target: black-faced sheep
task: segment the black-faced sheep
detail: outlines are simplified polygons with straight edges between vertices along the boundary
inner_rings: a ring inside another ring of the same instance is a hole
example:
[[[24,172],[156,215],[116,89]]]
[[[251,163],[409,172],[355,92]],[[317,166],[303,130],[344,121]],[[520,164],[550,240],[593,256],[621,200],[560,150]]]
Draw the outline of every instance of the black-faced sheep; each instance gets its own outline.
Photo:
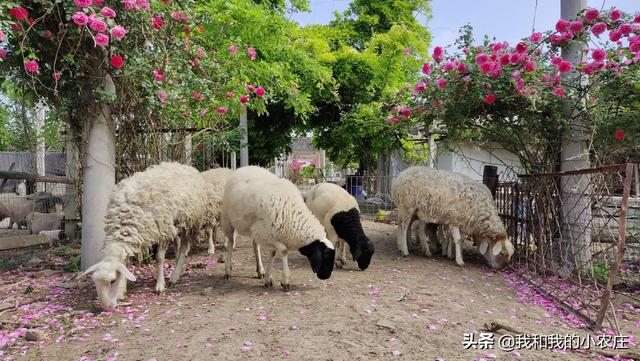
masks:
[[[252,166],[239,168],[229,177],[225,186],[223,202],[222,224],[226,237],[231,241],[235,230],[238,235],[250,238],[258,247],[258,256],[260,246],[267,249],[267,266],[265,270],[264,286],[272,286],[271,271],[276,254],[282,258],[283,266],[281,285],[286,291],[290,287],[290,273],[288,265],[288,252],[297,250],[309,259],[313,271],[319,279],[328,279],[331,275],[334,266],[335,252],[333,245],[326,237],[323,227],[306,206],[300,193],[296,186],[286,179],[280,179],[263,168]],[[225,279],[230,277],[233,246],[229,245],[225,271]],[[260,257],[256,257],[258,263],[261,263]]]
[[[492,195],[487,187],[460,174],[416,166],[407,169],[399,174],[392,187],[392,197],[399,210],[399,223],[398,246],[403,255],[408,255],[407,243],[408,229],[414,216],[428,224],[445,225],[449,227],[455,248],[455,258],[458,265],[463,265],[461,241],[462,237],[461,232],[471,237],[479,247],[479,251],[493,268],[502,268],[509,263],[514,251],[513,245],[508,239],[505,228],[498,214]]]
[[[361,224],[359,206],[355,198],[340,186],[329,183],[323,183],[313,186],[305,196],[307,206],[323,225],[329,240],[334,244],[337,253],[336,262],[336,267],[341,268],[346,264],[346,247],[345,243],[349,245],[349,249],[353,258],[357,262],[360,269],[364,270],[369,266],[375,250],[373,244],[365,234]]]
[[[91,273],[96,287],[99,301],[104,308],[116,308],[117,300],[123,298],[126,290],[126,280],[135,281],[134,275],[127,269],[126,264],[129,258],[145,255],[154,244],[158,244],[157,256],[157,273],[156,292],[162,292],[165,288],[164,269],[163,269],[165,254],[170,243],[175,241],[177,258],[176,265],[170,280],[170,285],[178,281],[186,255],[189,251],[191,240],[195,240],[201,228],[205,216],[207,201],[206,184],[198,171],[192,167],[175,163],[162,162],[121,181],[115,188],[111,195],[105,220],[106,238],[102,249],[103,259],[98,263],[88,268],[82,275]]]

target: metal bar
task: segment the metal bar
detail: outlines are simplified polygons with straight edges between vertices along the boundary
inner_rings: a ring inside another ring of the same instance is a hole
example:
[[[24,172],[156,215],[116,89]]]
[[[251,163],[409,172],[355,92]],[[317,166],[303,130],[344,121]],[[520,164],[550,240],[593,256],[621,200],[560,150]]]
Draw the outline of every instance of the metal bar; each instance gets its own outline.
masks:
[[[618,217],[618,223],[619,227],[618,232],[618,253],[615,260],[610,269],[606,290],[603,293],[600,304],[600,309],[597,316],[595,324],[596,328],[600,328],[605,317],[608,307],[613,287],[613,283],[618,272],[619,267],[623,260],[625,249],[626,223],[626,218],[631,187],[631,182],[633,175],[633,163],[627,163],[626,166],[622,202],[620,211]],[[619,333],[619,329],[615,331]]]
[[[540,178],[551,177],[564,176],[575,175],[594,174],[607,172],[618,171],[625,171],[627,164],[617,164],[615,165],[609,165],[600,167],[568,171],[551,173],[537,174],[519,174],[518,177],[523,178],[534,178],[532,177]]]

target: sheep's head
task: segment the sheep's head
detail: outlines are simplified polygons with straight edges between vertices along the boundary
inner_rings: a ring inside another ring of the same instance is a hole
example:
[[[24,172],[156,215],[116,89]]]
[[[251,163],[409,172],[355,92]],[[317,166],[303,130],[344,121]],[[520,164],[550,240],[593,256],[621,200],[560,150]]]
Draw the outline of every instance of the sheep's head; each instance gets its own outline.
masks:
[[[375,249],[373,244],[369,238],[365,235],[361,235],[353,245],[350,245],[350,251],[353,257],[353,261],[357,261],[358,265],[361,270],[365,270],[369,265],[373,256]]]
[[[95,264],[82,273],[81,277],[91,273],[95,285],[99,302],[104,309],[112,309],[116,307],[120,291],[126,285],[126,280],[135,281],[135,277],[127,268],[123,263],[117,260],[104,260]]]
[[[508,265],[514,253],[514,248],[511,242],[505,233],[501,233],[494,238],[481,240],[479,247],[480,254],[483,254],[490,266],[495,269],[501,269]]]
[[[325,238],[322,240],[316,240],[298,249],[301,253],[309,259],[313,272],[316,273],[318,278],[323,280],[330,278],[333,269],[335,258],[335,250],[333,244]]]

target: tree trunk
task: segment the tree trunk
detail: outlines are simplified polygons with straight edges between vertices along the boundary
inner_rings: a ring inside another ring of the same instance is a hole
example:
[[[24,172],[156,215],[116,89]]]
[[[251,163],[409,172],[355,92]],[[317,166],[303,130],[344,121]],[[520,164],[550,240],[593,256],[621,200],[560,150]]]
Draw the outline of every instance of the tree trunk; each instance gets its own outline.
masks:
[[[589,269],[589,263],[591,259],[591,229],[589,223],[591,219],[590,194],[590,183],[588,175],[564,177],[561,181],[562,199],[565,217],[563,223],[561,248],[562,264],[568,267],[567,271],[583,273]],[[578,109],[571,108],[570,102],[565,102],[563,109],[564,115],[571,119],[569,130],[563,141],[561,153],[561,170],[566,171],[590,168],[590,163],[584,124],[582,120],[576,116]],[[561,7],[561,17],[567,20],[574,20],[578,12],[586,8],[587,0],[562,0]],[[567,47],[562,49],[562,58],[577,63],[583,59],[585,44],[579,41],[574,41]],[[575,70],[565,75],[565,80],[582,81]],[[581,106],[582,100],[577,106]]]
[[[190,165],[192,164],[192,135],[191,133],[187,133],[184,138],[184,154],[185,164]]]
[[[109,104],[103,104],[99,107],[98,112],[88,125],[87,130],[87,141],[85,146],[83,186],[82,209],[83,218],[81,254],[81,266],[83,271],[99,261],[100,251],[105,240],[104,221],[110,195],[115,185],[115,139],[112,127],[111,108]],[[109,93],[115,93],[115,86],[110,76],[106,75],[104,81],[104,90]]]

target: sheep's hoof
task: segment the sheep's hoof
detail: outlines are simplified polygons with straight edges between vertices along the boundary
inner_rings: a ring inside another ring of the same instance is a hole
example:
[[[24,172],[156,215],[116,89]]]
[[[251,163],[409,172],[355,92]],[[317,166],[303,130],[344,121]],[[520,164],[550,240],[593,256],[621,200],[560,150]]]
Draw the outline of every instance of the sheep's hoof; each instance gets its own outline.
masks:
[[[209,254],[207,255],[213,255],[215,254],[215,250],[213,249],[209,249],[207,253]]]
[[[456,262],[457,265],[461,267],[464,267],[464,262],[462,261],[458,262]]]
[[[257,278],[260,279],[264,279],[265,275],[264,271],[260,272],[261,271],[257,271]]]
[[[230,278],[230,274],[225,274],[224,277],[225,280],[229,280]]]
[[[264,286],[267,287],[273,287],[273,282],[270,278],[269,280],[265,280],[264,282]]]
[[[165,285],[163,284],[159,285],[156,285],[155,292],[158,296],[159,295],[163,293],[165,289]]]
[[[288,292],[290,289],[290,284],[285,284],[281,283],[281,285],[284,290],[284,291]]]

